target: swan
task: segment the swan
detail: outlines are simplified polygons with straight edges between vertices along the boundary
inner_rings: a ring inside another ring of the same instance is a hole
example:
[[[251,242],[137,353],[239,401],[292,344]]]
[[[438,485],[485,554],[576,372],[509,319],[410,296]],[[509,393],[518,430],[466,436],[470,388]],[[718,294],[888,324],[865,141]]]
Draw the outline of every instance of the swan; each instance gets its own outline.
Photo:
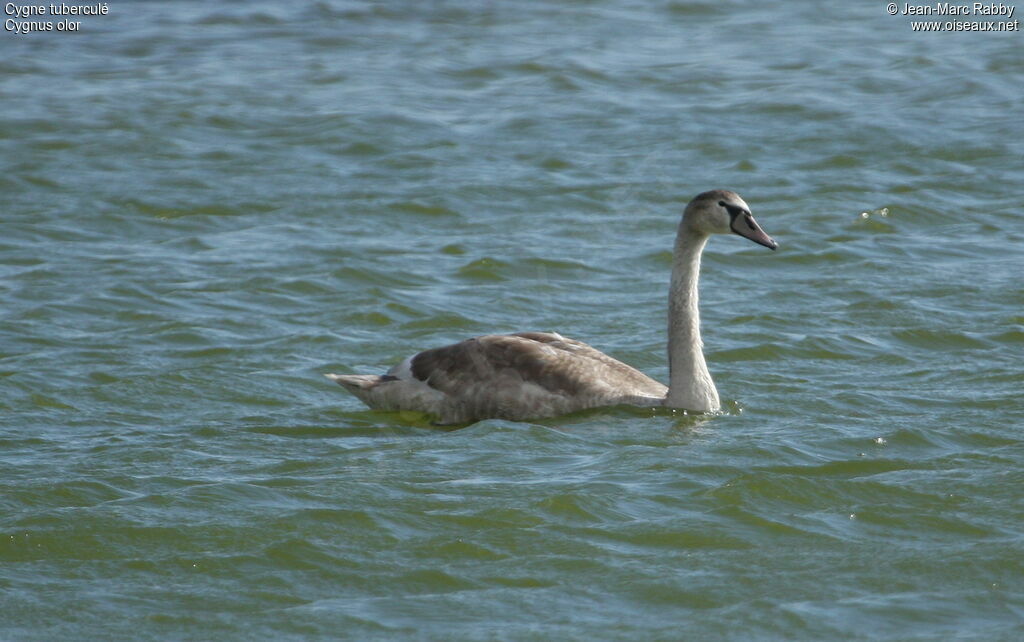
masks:
[[[591,408],[619,405],[660,406],[710,413],[720,410],[720,398],[708,370],[702,348],[698,303],[698,280],[702,252],[711,234],[735,233],[774,251],[779,245],[756,223],[746,202],[735,191],[713,190],[696,195],[686,206],[679,225],[673,255],[669,299],[668,332],[669,386],[663,384],[582,342],[551,332],[519,332],[511,334],[481,336],[411,355],[382,375],[325,375],[374,409],[419,411],[435,416],[438,424],[465,424],[489,418],[524,420],[551,417]]]

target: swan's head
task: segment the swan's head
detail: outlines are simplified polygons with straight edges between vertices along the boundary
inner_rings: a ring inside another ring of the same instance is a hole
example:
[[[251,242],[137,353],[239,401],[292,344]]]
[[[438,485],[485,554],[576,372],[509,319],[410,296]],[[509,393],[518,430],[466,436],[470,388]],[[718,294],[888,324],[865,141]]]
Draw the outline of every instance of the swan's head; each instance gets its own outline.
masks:
[[[767,235],[754,219],[747,204],[737,193],[726,190],[711,190],[697,195],[686,207],[683,217],[683,223],[696,232],[708,235],[734,233],[774,250],[778,247],[777,242]]]

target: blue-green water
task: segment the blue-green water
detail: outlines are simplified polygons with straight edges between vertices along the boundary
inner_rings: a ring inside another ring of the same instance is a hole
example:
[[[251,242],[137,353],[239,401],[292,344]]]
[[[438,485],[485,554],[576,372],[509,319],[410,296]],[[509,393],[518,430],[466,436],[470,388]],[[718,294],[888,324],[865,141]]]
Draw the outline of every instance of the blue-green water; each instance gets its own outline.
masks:
[[[1017,33],[918,33],[881,3],[593,2],[112,2],[107,16],[83,17],[80,32],[0,35],[0,639],[27,639],[951,639],[1012,640],[1024,636],[1024,234],[1022,230],[1024,49]],[[612,409],[533,424],[489,421],[446,432],[417,417],[368,411],[321,373],[381,371],[417,350],[492,331],[555,330],[583,340],[665,380],[665,306],[672,235],[686,199],[714,186],[739,190],[781,249],[774,254],[736,237],[714,238],[705,256],[702,296],[706,352],[727,412],[711,418]]]

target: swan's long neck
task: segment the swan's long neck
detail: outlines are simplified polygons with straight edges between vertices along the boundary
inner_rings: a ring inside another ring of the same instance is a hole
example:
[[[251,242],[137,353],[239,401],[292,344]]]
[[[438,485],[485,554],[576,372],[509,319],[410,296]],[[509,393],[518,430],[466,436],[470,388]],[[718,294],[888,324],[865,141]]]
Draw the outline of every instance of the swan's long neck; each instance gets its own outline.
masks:
[[[669,298],[668,345],[670,377],[669,390],[665,402],[666,406],[697,411],[711,412],[720,409],[719,397],[706,365],[700,331],[700,322],[698,302],[698,285],[701,255],[709,237],[689,229],[684,221],[680,225],[675,245]]]

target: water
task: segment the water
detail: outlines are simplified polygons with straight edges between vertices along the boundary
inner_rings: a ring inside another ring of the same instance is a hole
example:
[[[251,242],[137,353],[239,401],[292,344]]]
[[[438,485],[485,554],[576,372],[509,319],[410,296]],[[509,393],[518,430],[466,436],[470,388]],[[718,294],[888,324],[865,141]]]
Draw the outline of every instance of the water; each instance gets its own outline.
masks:
[[[0,638],[9,639],[681,639],[1014,639],[1024,636],[1024,366],[1021,92],[1024,64],[1019,33],[920,33],[876,4],[592,2],[111,3],[107,16],[82,17],[80,33],[0,34],[0,311]],[[487,421],[454,431],[434,429],[421,417],[369,411],[320,374],[381,371],[414,351],[490,331],[556,330],[588,342],[665,381],[665,300],[672,238],[682,205],[695,193],[717,186],[739,190],[781,248],[776,254],[736,237],[714,238],[705,256],[702,297],[706,350],[727,412],[712,418],[616,409],[533,423]]]

